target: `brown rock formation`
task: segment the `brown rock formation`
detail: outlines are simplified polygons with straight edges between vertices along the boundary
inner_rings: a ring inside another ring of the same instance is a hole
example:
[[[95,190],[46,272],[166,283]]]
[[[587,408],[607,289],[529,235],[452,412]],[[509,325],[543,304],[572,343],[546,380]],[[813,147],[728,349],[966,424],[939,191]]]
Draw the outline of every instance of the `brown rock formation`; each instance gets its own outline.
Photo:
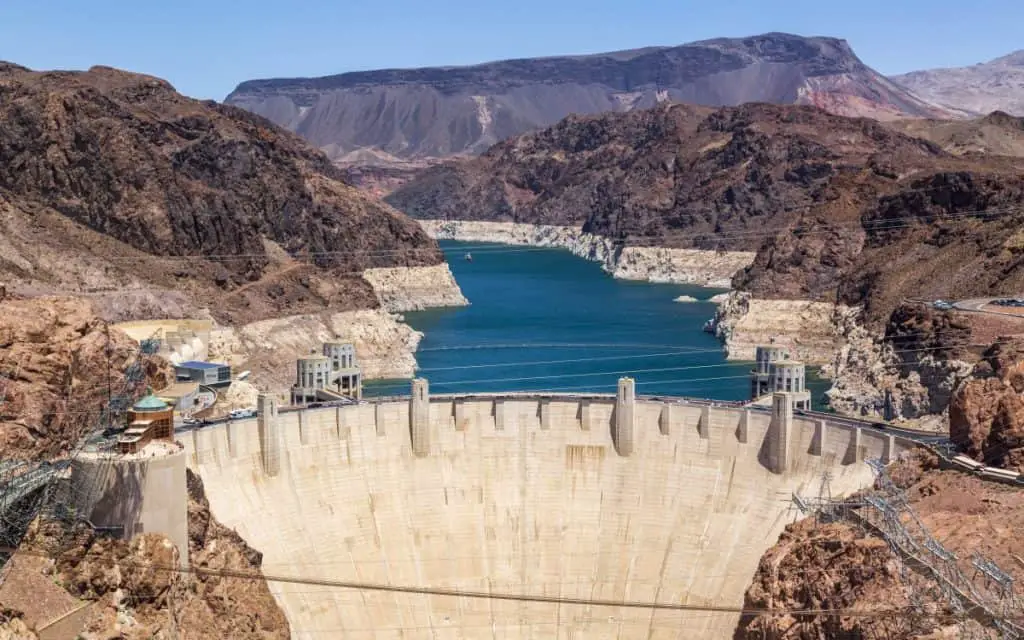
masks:
[[[901,586],[898,565],[884,540],[863,537],[855,527],[841,523],[817,525],[813,520],[804,520],[787,528],[778,541],[762,558],[753,582],[746,592],[744,607],[755,609],[841,609],[859,612],[884,611],[891,613],[880,617],[856,616],[780,614],[744,616],[734,636],[735,640],[839,638],[916,638],[927,631],[920,622],[905,615],[890,615],[894,611],[909,604]]]
[[[845,523],[819,524],[806,519],[787,528],[776,545],[765,554],[745,598],[745,608],[808,609],[840,608],[860,612],[882,609],[901,612],[897,617],[758,615],[744,617],[735,634],[736,639],[887,638],[958,638],[957,620],[936,590],[929,574],[908,564],[906,574],[897,570],[896,558],[883,540]],[[958,556],[961,570],[969,579],[976,574],[970,560],[975,552],[981,553],[1019,581],[1024,575],[1018,559],[1024,548],[1016,532],[1024,523],[1024,494],[1011,487],[955,471],[938,469],[936,459],[926,452],[916,452],[907,460],[896,463],[889,471],[894,482],[905,489],[908,502],[933,537]],[[994,628],[983,629],[973,621],[965,621],[978,638],[1001,638]],[[904,609],[913,591],[921,596],[926,607],[921,612]],[[978,578],[974,585],[985,592],[984,578]]]
[[[138,345],[121,332],[107,327],[87,301],[68,298],[8,299],[0,302],[0,449],[4,457],[48,458],[67,451],[87,430],[96,428],[100,412],[108,397],[108,371],[110,384],[115,391],[124,387],[124,369],[137,358]],[[134,389],[137,393],[147,384],[160,389],[173,379],[173,372],[167,362],[155,356],[145,356],[141,361],[145,377]]]
[[[182,573],[170,570],[176,563],[176,550],[159,534],[144,534],[127,541],[100,538],[83,527],[70,539],[64,536],[58,524],[51,521],[36,522],[21,549],[26,553],[58,554],[49,569],[54,579],[77,598],[96,601],[83,637],[139,639],[170,636],[171,628],[184,638],[218,640],[222,638],[285,639],[290,637],[289,624],[263,580],[258,579],[263,555],[248,546],[238,535],[219,524],[210,513],[200,479],[189,471],[189,542],[191,567],[198,569],[235,571],[255,575],[255,579],[221,577],[213,575]]]
[[[148,292],[146,313],[173,304],[187,312],[208,304],[221,320],[243,320],[329,308],[345,309],[375,307],[374,295],[357,273],[369,267],[437,264],[442,260],[438,248],[416,224],[344,183],[341,172],[299,138],[242,109],[184,98],[163,80],[102,67],[83,72],[34,72],[12,65],[2,65],[0,73],[0,215],[0,277],[19,291],[128,289]],[[116,310],[124,317],[139,313],[139,309]]]
[[[760,297],[815,300],[864,305],[877,329],[905,297],[947,297],[988,292],[1001,293],[1024,287],[1024,246],[1017,234],[1024,198],[1024,182],[1013,158],[951,154],[930,141],[906,135],[871,120],[839,117],[811,107],[752,104],[716,110],[674,103],[636,112],[585,117],[571,116],[549,129],[500,142],[480,157],[430,168],[385,199],[415,217],[492,220],[582,226],[585,230],[635,244],[759,251],[753,265],[735,278],[734,286]]]
[[[968,455],[991,466],[1000,466],[1024,472],[1024,399],[1020,396],[1024,388],[1024,340],[1007,338],[996,343],[986,351],[983,362],[975,367],[974,378],[962,384],[957,390],[950,404],[950,436]]]

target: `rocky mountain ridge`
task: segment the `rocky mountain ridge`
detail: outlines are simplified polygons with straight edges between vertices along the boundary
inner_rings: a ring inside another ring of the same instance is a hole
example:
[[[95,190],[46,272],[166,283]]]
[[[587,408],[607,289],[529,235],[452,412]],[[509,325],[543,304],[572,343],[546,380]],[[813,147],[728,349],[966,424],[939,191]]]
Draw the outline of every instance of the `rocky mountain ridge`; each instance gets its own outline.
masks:
[[[345,183],[339,169],[299,138],[240,108],[184,98],[163,80],[99,66],[84,72],[35,72],[9,63],[0,69],[0,211],[0,275],[12,290],[28,292],[81,291],[145,292],[140,300],[118,296],[110,306],[135,305],[123,314],[194,313],[197,308],[209,307],[214,316],[229,323],[326,308],[348,309],[378,306],[372,287],[358,276],[366,268],[437,265],[443,261],[438,247],[414,222]]]
[[[905,296],[948,297],[970,292],[1008,291],[1024,282],[1014,230],[1024,205],[1024,184],[1016,157],[950,153],[934,142],[905,134],[872,120],[840,117],[813,107],[754,104],[716,109],[674,103],[632,113],[569,117],[553,127],[501,142],[479,157],[432,167],[387,197],[389,203],[417,218],[466,219],[571,226],[630,245],[759,251],[752,265],[734,279],[734,286],[763,298],[824,301],[865,307],[873,321],[882,323]]]
[[[987,62],[963,67],[922,70],[889,77],[892,81],[907,88],[917,95],[933,103],[978,115],[1000,110],[1018,116],[1024,116],[1024,50],[1019,50]]]
[[[906,116],[948,117],[953,111],[929,104],[866,66],[844,40],[825,37],[804,37],[783,33],[771,33],[743,38],[720,38],[671,47],[655,47],[582,56],[564,56],[500,61],[471,66],[364,71],[317,78],[291,78],[252,80],[241,83],[224,101],[255,112],[305,137],[336,161],[364,164],[483,151],[499,140],[553,124],[572,113],[622,112],[651,107],[665,100],[717,106],[756,102],[811,104],[842,114],[890,118]]]

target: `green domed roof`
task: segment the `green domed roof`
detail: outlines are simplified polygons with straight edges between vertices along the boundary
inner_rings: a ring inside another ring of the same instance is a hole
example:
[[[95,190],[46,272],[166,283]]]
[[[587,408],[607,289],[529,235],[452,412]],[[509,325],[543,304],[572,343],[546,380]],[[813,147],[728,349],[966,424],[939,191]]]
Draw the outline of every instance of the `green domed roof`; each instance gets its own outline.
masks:
[[[147,395],[142,398],[133,405],[133,410],[146,412],[149,411],[158,411],[165,410],[169,407],[166,403],[154,395],[152,388],[147,388]]]

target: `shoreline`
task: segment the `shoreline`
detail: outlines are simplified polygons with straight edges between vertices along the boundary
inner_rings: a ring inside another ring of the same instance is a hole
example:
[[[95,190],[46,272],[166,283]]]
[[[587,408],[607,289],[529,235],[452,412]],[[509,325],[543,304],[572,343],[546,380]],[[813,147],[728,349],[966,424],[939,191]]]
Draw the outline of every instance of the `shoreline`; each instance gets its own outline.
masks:
[[[695,285],[710,288],[730,288],[732,276],[752,263],[756,252],[719,252],[710,250],[620,246],[612,239],[584,232],[576,227],[501,222],[418,220],[426,233],[435,239],[475,242],[491,242],[509,245],[560,248],[569,250],[578,257],[600,263],[605,271],[617,279]]]

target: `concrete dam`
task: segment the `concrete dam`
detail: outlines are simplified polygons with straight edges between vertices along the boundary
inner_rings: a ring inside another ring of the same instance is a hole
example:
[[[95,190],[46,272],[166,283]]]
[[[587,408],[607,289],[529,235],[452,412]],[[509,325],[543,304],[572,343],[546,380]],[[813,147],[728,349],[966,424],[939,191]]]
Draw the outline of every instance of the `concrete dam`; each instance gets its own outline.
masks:
[[[872,471],[862,460],[871,456],[889,460],[913,444],[886,433],[795,417],[787,394],[778,394],[771,412],[675,400],[635,398],[633,380],[623,379],[617,395],[517,394],[430,397],[425,380],[414,381],[411,398],[318,409],[278,410],[272,398],[260,397],[260,416],[183,434],[188,464],[202,476],[214,515],[264,554],[264,572],[270,575],[549,598],[543,602],[332,587],[270,581],[270,587],[289,618],[294,638],[317,640],[325,638],[729,638],[740,616],[734,612],[653,609],[578,602],[602,600],[739,607],[762,553],[775,542],[784,525],[793,520],[791,493],[816,494],[827,471],[833,496],[847,494],[872,484]]]

